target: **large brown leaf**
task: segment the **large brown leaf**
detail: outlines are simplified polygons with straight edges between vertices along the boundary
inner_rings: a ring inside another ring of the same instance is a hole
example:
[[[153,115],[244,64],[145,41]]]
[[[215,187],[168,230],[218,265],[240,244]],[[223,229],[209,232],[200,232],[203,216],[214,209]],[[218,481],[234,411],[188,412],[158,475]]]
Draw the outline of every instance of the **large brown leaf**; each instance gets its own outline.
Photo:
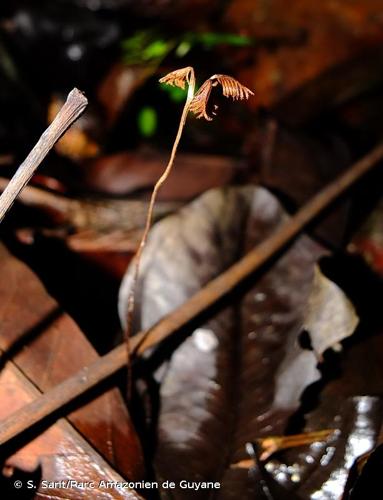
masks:
[[[135,491],[125,486],[125,481],[88,443],[66,420],[60,419],[43,433],[5,461],[7,475],[11,476],[8,488],[9,498],[34,498],[77,500],[82,499],[127,499],[131,500],[141,498]],[[8,362],[0,373],[0,396],[2,403],[0,407],[0,419],[4,418],[38,396],[39,392],[12,362]],[[41,468],[41,483],[35,475],[25,475],[21,484],[16,470],[21,470],[31,473]],[[16,495],[21,492],[21,497]]]
[[[330,0],[324,0],[320,2],[304,2],[296,0],[290,2],[288,12],[284,0],[267,0],[263,2],[254,2],[250,0],[233,0],[225,14],[226,25],[232,29],[260,39],[280,40],[279,44],[260,47],[257,53],[256,64],[249,66],[239,73],[240,80],[257,89],[255,98],[248,102],[250,106],[272,105],[304,84],[314,79],[332,67],[359,55],[364,55],[367,48],[380,47],[383,36],[382,25],[379,21],[380,4],[379,0],[369,0],[335,3]],[[296,107],[293,112],[302,113]],[[345,97],[344,89],[341,97]]]
[[[325,252],[320,246],[304,235],[259,279],[253,278],[253,287],[193,333],[172,355],[167,366],[163,366],[157,377],[161,381],[156,470],[161,479],[200,481],[221,481],[221,489],[208,493],[220,498],[263,498],[261,482],[248,476],[247,472],[229,467],[245,457],[245,443],[260,437],[284,432],[289,418],[299,405],[300,396],[304,388],[319,377],[314,352],[300,347],[298,338],[306,322],[310,325],[313,344],[322,352],[341,338],[352,333],[356,320],[352,307],[341,291],[323,278],[320,286],[313,287],[314,270],[317,261]],[[162,316],[179,305],[202,286],[273,232],[286,220],[287,216],[274,196],[262,188],[246,187],[210,191],[176,214],[165,219],[155,226],[144,255],[137,296],[139,303],[135,320],[137,328],[148,328]],[[345,329],[339,321],[341,332],[332,331],[333,336],[326,338],[332,327],[327,308],[333,305],[334,295],[328,296],[327,286],[343,306],[335,311],[350,323]],[[121,288],[120,303],[121,318],[126,317],[126,304],[132,276],[128,273]],[[178,489],[174,498],[195,498],[196,491]],[[309,304],[315,304],[315,315]],[[198,493],[204,498],[206,490]],[[328,323],[325,330],[323,321]]]
[[[10,357],[28,379],[42,391],[46,391],[98,358],[97,353],[71,318],[61,310],[57,303],[50,297],[36,276],[28,268],[9,253],[5,247],[0,245],[0,347],[3,352],[3,361]],[[112,389],[71,413],[68,418],[101,454],[123,474],[131,479],[140,479],[143,475],[143,457],[139,441],[118,389]],[[2,404],[7,407],[6,401]]]
[[[136,153],[129,153],[125,152],[102,157],[89,163],[86,170],[85,182],[88,187],[99,192],[122,195],[145,189],[151,189],[162,172],[168,160],[167,155],[144,150]],[[210,155],[181,154],[177,158],[177,168],[161,190],[160,196],[161,200],[188,200],[210,188],[226,185],[244,168],[243,162],[229,157]]]

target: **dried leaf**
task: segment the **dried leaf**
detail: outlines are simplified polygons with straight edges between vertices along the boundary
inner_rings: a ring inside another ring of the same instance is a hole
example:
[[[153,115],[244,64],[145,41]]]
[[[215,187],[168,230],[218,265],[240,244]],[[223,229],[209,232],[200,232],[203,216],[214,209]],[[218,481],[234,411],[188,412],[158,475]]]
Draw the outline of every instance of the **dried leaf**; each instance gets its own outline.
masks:
[[[4,246],[0,246],[0,270],[2,278],[0,284],[0,347],[3,352],[3,362],[11,356],[14,362],[23,372],[40,390],[45,391],[77,372],[81,368],[97,359],[97,353],[70,317],[61,310],[58,305],[48,294],[37,278],[28,268],[9,253]],[[71,413],[68,418],[74,425],[106,459],[128,477],[140,479],[143,475],[143,458],[140,444],[122,398],[117,389],[112,389]]]
[[[67,421],[61,419],[10,457],[6,457],[5,465],[8,477],[13,475],[15,469],[20,469],[31,473],[41,466],[41,479],[48,483],[38,483],[31,474],[32,488],[24,482],[20,491],[24,494],[28,494],[28,498],[38,498],[74,500],[83,499],[95,499],[105,498],[137,500],[141,498],[134,490],[122,486],[125,481],[88,443]],[[3,368],[0,374],[0,396],[2,403],[0,407],[0,419],[3,419],[37,397],[39,393],[35,386],[9,361]],[[116,486],[110,487],[105,486],[109,481]],[[65,482],[66,488],[59,486],[61,481]],[[14,486],[12,499],[18,490]],[[82,483],[92,483],[92,486],[80,485]],[[80,484],[67,483],[68,479]]]
[[[275,105],[282,99],[292,94],[306,83],[311,82],[335,66],[357,56],[366,57],[366,48],[376,47],[379,51],[383,36],[382,26],[379,22],[380,2],[369,0],[344,3],[340,2],[335,5],[330,1],[318,2],[304,2],[296,1],[290,2],[288,13],[284,0],[275,0],[266,4],[249,0],[237,0],[231,3],[225,14],[225,23],[232,30],[256,37],[261,43],[254,56],[254,47],[248,49],[249,57],[254,57],[254,63],[245,67],[236,76],[240,79],[256,85],[257,90],[256,99],[252,100],[250,105],[269,107]],[[343,85],[341,92],[336,89],[328,90],[328,101],[319,99],[325,105],[337,98],[338,102],[350,93]],[[293,121],[295,114],[300,115],[311,107],[301,104],[293,108],[289,118]],[[334,83],[329,79],[329,86],[322,90],[322,96]],[[317,109],[323,113],[323,106]]]
[[[240,83],[235,79],[227,75],[216,74],[210,78],[213,82],[216,81],[221,84],[224,96],[230,97],[234,100],[240,100],[247,99],[254,94],[252,91]]]
[[[253,498],[260,494],[260,482],[249,478],[244,471],[231,469],[230,465],[246,457],[244,444],[272,434],[283,434],[289,418],[298,406],[303,388],[319,378],[314,353],[298,346],[298,336],[302,330],[317,259],[325,253],[324,249],[303,235],[243,297],[231,299],[230,305],[193,333],[172,355],[167,365],[156,376],[161,381],[158,449],[156,457],[156,469],[159,477],[178,481],[182,479],[221,480],[220,498]],[[210,191],[182,210],[158,223],[153,230],[144,255],[137,296],[140,301],[137,306],[136,329],[148,328],[162,316],[177,307],[208,281],[237,260],[239,256],[271,234],[287,217],[276,199],[262,188],[245,187]],[[131,277],[128,272],[122,286],[120,296],[120,317],[124,318]],[[192,494],[184,491],[175,493],[175,498],[192,498]]]
[[[196,114],[197,118],[204,118],[209,121],[213,119],[207,114],[207,106],[212,88],[218,84],[222,86],[223,95],[226,97],[230,97],[234,100],[239,100],[248,99],[250,95],[254,95],[252,91],[238,82],[238,81],[231,77],[226,75],[214,75],[207,80],[206,80],[194,97],[190,105],[190,111]]]
[[[275,115],[285,123],[295,127],[299,127],[308,122],[316,119],[325,112],[331,112],[338,108],[342,120],[346,119],[347,124],[353,128],[362,121],[363,131],[375,127],[380,127],[378,109],[375,114],[373,108],[380,104],[379,97],[374,97],[379,101],[374,103],[373,89],[382,84],[382,75],[379,69],[383,61],[383,57],[379,44],[377,49],[365,51],[361,56],[353,57],[332,67],[301,87],[297,91],[287,95],[275,108]]]
[[[169,73],[163,77],[159,80],[160,83],[164,83],[168,85],[179,87],[184,90],[185,84],[190,82],[190,79],[193,73],[193,67],[186,67],[184,68],[175,70]]]
[[[138,200],[128,200],[108,198],[101,200],[97,198],[74,198],[68,197],[31,186],[26,186],[18,198],[21,203],[38,209],[47,215],[56,225],[63,226],[79,232],[86,231],[97,232],[104,236],[116,231],[125,232],[133,231],[144,227],[147,207],[147,202]],[[160,202],[156,206],[154,212],[154,219],[159,218],[179,207],[178,203]],[[0,177],[0,190],[4,189],[9,181]]]
[[[103,157],[89,164],[86,170],[85,186],[95,191],[117,195],[124,195],[143,189],[150,190],[162,172],[167,160],[165,155],[148,151],[139,151],[135,153],[120,153]],[[245,170],[245,162],[229,157],[214,155],[200,155],[179,153],[177,157],[177,167],[159,193],[161,200],[188,200],[213,187],[217,187],[228,184],[238,174]]]
[[[209,121],[212,121],[212,118],[208,116],[207,111],[207,106],[213,85],[212,79],[207,79],[203,84],[195,95],[190,105],[190,111],[194,113],[198,119],[203,118]]]
[[[353,334],[358,324],[359,320],[352,304],[335,283],[331,281],[323,275],[318,267],[316,267],[314,277],[312,290],[308,302],[304,317],[304,327],[310,334],[312,346],[320,360],[323,353],[329,348],[337,348],[343,339]]]

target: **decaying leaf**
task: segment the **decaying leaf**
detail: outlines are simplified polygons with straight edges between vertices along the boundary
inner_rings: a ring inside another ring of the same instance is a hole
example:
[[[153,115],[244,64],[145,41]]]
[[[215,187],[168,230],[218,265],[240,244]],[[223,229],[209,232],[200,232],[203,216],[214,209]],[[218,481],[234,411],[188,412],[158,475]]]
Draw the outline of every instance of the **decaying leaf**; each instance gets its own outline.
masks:
[[[134,251],[137,245],[137,241],[145,222],[147,202],[138,200],[98,199],[93,198],[83,199],[71,198],[31,186],[26,186],[18,199],[20,203],[37,209],[44,213],[57,227],[39,228],[35,230],[28,228],[23,228],[17,232],[20,241],[27,243],[33,240],[35,233],[65,240],[68,247],[76,251],[110,251]],[[159,202],[154,209],[154,221],[179,207],[179,203]],[[0,178],[0,190],[4,189],[8,182],[8,179]]]
[[[353,334],[358,324],[358,319],[353,306],[349,299],[344,295],[336,284],[324,276],[318,267],[315,268],[312,290],[309,297],[307,308],[304,315],[304,327],[310,334],[312,346],[319,359],[328,348],[337,348],[343,339]]]
[[[20,492],[13,486],[12,499],[18,493],[25,494],[24,498],[34,498],[75,500],[82,499],[119,499],[132,500],[141,498],[134,490],[122,486],[126,481],[109,465],[67,421],[61,419],[10,457],[3,457],[6,472],[11,481],[14,469],[19,469],[31,473],[41,466],[41,478],[45,483],[29,478],[29,489],[25,481],[20,487]],[[0,410],[0,418],[3,419],[13,412],[31,401],[39,395],[39,391],[34,386],[13,363],[8,362],[3,368],[0,374],[0,395],[2,403]]]
[[[67,378],[86,365],[97,359],[97,353],[71,318],[59,308],[58,304],[50,297],[36,276],[28,268],[9,253],[4,246],[0,246],[0,269],[2,278],[0,282],[0,346],[3,364],[10,357],[27,378],[43,392]],[[122,398],[117,389],[111,389],[87,404],[72,412],[68,417],[73,424],[105,458],[127,477],[140,479],[143,475],[143,458],[140,444]],[[57,449],[61,443],[56,443]]]
[[[272,44],[261,46],[257,52],[254,64],[243,68],[236,76],[254,84],[257,89],[256,97],[249,105],[272,106],[307,83],[314,80],[339,64],[357,56],[366,57],[366,47],[380,47],[383,34],[381,25],[379,21],[380,3],[374,0],[333,3],[329,0],[318,2],[290,2],[288,13],[284,0],[273,0],[265,3],[248,0],[237,0],[231,3],[225,14],[225,22],[234,30],[262,40],[268,39]],[[339,101],[350,94],[350,89],[343,85],[341,91],[333,88],[334,82],[330,81],[328,86],[322,85],[322,92],[328,91],[328,101]],[[299,115],[310,106],[307,102],[300,101],[288,116],[291,120],[295,114]],[[249,51],[251,56],[255,51],[252,47]],[[325,106],[329,103],[321,99]]]
[[[167,156],[162,153],[141,150],[136,152],[126,152],[107,155],[90,163],[86,168],[84,183],[89,189],[104,193],[109,193],[115,195],[124,195],[133,193],[138,190],[151,189],[160,175],[167,160]],[[234,158],[224,156],[178,153],[177,158],[177,167],[169,178],[159,194],[160,200],[188,200],[211,188],[226,185],[245,170],[245,162]]]
[[[246,471],[233,469],[229,466],[246,457],[245,444],[263,437],[283,433],[289,418],[297,408],[303,389],[319,378],[314,352],[299,347],[298,338],[303,328],[317,260],[327,252],[307,236],[301,236],[267,273],[253,281],[253,287],[238,300],[233,301],[184,341],[158,373],[157,378],[161,380],[158,448],[156,456],[156,469],[159,477],[178,481],[182,479],[218,480],[222,483],[218,498],[257,498],[261,493],[259,480],[249,477]],[[135,320],[137,329],[150,327],[162,316],[182,303],[208,281],[217,275],[278,228],[288,218],[276,199],[263,188],[246,187],[210,191],[177,213],[161,221],[153,230],[144,255],[137,296],[139,300]],[[131,276],[128,272],[122,285],[120,296],[120,318],[126,318],[126,298],[130,290]],[[196,492],[176,492],[174,498],[195,498]],[[344,309],[342,314],[354,316],[352,309]],[[343,295],[337,287],[335,293]],[[321,305],[326,309],[326,300]]]

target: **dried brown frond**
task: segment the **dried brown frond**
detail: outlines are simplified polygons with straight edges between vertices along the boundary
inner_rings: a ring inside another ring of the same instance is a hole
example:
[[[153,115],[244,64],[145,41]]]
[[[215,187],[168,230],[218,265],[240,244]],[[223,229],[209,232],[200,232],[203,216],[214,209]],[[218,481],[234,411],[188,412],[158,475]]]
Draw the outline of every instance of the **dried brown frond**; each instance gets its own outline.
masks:
[[[250,95],[254,95],[252,91],[238,82],[238,81],[231,77],[226,75],[214,75],[207,80],[206,80],[194,97],[190,106],[190,110],[199,118],[204,118],[209,121],[213,120],[207,113],[207,106],[212,88],[220,84],[222,87],[224,97],[230,97],[234,100],[239,100],[248,99]]]
[[[235,79],[227,75],[216,74],[209,78],[214,82],[215,81],[219,83],[222,87],[223,91],[223,96],[230,97],[234,100],[239,100],[248,99],[248,97],[255,94],[252,91],[240,83]]]
[[[210,79],[207,79],[195,95],[190,105],[190,111],[194,113],[198,119],[200,118],[204,118],[209,121],[213,119],[207,115],[207,103],[212,89],[213,83]]]
[[[185,88],[185,83],[187,82],[189,84],[194,71],[192,67],[184,67],[186,68],[179,69],[169,73],[163,77],[158,82],[163,83],[170,85],[179,87],[183,89]]]

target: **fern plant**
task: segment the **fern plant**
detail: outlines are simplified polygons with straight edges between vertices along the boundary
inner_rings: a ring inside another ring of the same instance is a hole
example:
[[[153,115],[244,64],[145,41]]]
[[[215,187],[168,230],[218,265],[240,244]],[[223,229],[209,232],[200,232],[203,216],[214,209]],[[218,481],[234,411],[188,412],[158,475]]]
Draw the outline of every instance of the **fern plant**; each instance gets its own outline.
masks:
[[[220,74],[216,74],[212,76],[203,83],[199,90],[195,94],[195,89],[196,83],[194,70],[191,66],[173,71],[159,80],[160,82],[183,89],[188,86],[187,96],[182,113],[168,163],[161,176],[156,183],[153,189],[150,200],[144,229],[142,237],[133,261],[133,272],[132,285],[129,292],[125,333],[128,355],[128,395],[130,395],[130,355],[129,340],[132,333],[132,325],[134,310],[136,288],[138,279],[141,259],[143,251],[145,247],[152,221],[154,207],[158,193],[161,187],[166,181],[172,170],[178,147],[189,112],[194,113],[197,118],[203,118],[209,121],[213,120],[207,111],[207,107],[212,88],[221,85],[223,96],[238,100],[248,99],[254,93],[231,76]],[[214,110],[211,114],[216,115],[217,106],[214,106]]]

